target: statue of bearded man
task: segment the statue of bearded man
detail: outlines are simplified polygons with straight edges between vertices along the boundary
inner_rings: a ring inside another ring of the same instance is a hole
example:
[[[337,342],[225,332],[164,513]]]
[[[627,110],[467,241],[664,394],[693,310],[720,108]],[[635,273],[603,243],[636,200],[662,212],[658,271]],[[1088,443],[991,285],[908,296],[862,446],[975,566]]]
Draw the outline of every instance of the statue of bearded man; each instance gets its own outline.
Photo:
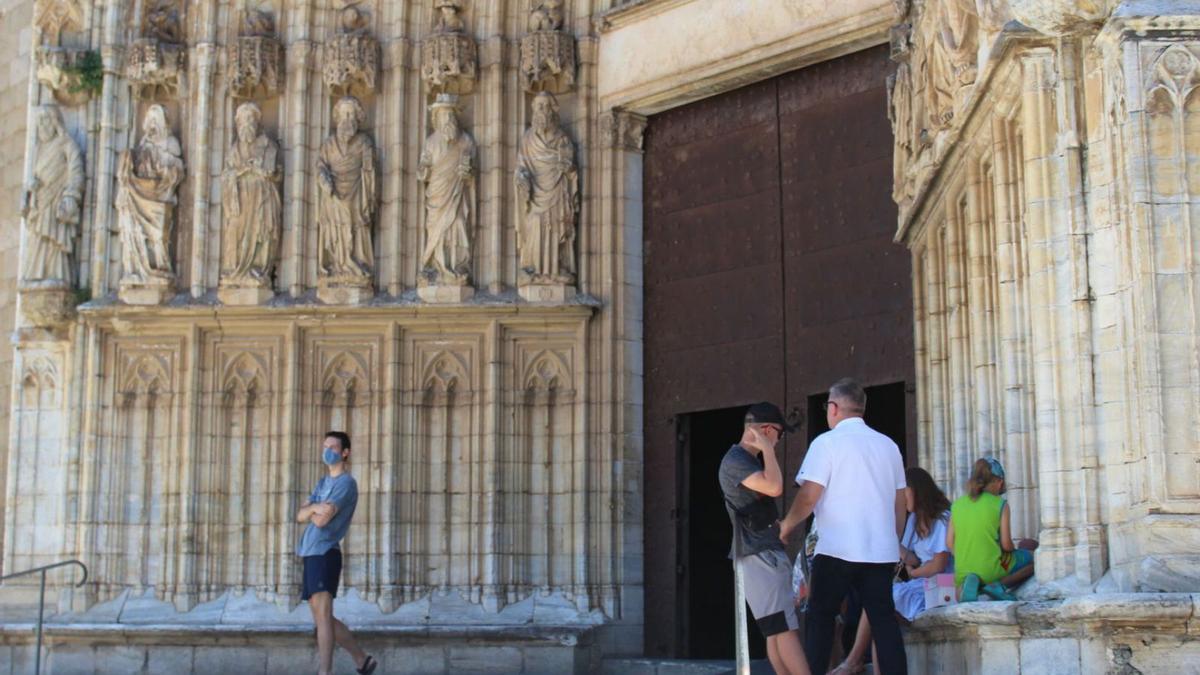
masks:
[[[25,195],[22,210],[26,222],[27,248],[21,271],[22,281],[54,281],[69,285],[73,282],[72,268],[75,239],[80,221],[84,179],[82,155],[78,146],[68,133],[57,106],[46,105],[39,108],[37,115],[37,144],[31,185]]]
[[[580,208],[580,197],[573,143],[559,125],[558,104],[553,95],[545,92],[536,95],[532,105],[532,123],[520,141],[517,167],[515,179],[521,212],[517,235],[519,268],[528,281],[536,283],[573,283],[575,278],[575,255],[574,250],[576,218]]]
[[[236,141],[227,156],[223,175],[222,202],[225,220],[223,236],[222,270],[224,279],[234,283],[268,284],[275,264],[281,228],[281,198],[278,184],[281,178],[278,145],[261,131],[261,110],[256,103],[240,104],[235,115],[236,127]]]
[[[122,154],[117,175],[119,188],[115,203],[118,212],[124,279],[136,282],[173,279],[173,267],[168,252],[173,226],[177,187],[185,174],[180,142],[169,131],[165,108],[158,103],[148,108],[143,119],[143,137],[135,149]]]
[[[358,100],[352,97],[345,97],[338,101],[332,112],[336,131],[321,144],[318,165],[318,198],[319,266],[322,277],[361,278],[370,276],[374,266],[371,228],[377,205],[377,183],[373,140],[359,128],[365,119],[365,112]]]
[[[418,168],[418,177],[425,187],[425,244],[421,259],[423,269],[439,283],[466,284],[469,279],[471,259],[471,236],[474,230],[475,208],[474,162],[476,145],[472,137],[459,126],[454,97],[443,94],[430,108],[435,131],[427,137]]]

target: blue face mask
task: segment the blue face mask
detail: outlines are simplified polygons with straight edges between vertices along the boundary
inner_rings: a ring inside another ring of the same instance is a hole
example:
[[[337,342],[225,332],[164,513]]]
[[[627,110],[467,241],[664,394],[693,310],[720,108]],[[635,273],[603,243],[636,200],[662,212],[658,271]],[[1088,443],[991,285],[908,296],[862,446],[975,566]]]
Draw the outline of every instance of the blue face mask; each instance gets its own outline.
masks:
[[[322,458],[325,464],[332,466],[342,461],[342,455],[341,451],[328,447],[323,448]]]

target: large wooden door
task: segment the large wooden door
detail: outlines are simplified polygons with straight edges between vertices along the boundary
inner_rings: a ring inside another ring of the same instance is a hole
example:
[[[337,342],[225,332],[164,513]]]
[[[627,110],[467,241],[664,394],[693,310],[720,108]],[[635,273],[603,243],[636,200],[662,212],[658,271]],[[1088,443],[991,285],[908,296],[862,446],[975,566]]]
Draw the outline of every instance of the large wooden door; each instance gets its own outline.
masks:
[[[720,498],[715,472],[710,482],[694,475],[690,467],[711,467],[711,457],[693,457],[693,452],[714,453],[710,439],[695,439],[688,424],[706,411],[721,411],[765,399],[776,402],[807,426],[780,448],[787,472],[794,475],[806,448],[808,407],[837,377],[852,375],[887,392],[911,390],[913,372],[910,264],[906,250],[891,241],[897,217],[891,195],[891,135],[886,113],[887,49],[878,47],[814,66],[657,115],[648,123],[645,163],[645,315],[645,518],[646,652],[654,656],[713,657],[712,626],[696,626],[698,593],[724,593],[732,584],[725,550],[699,551],[691,534],[704,527],[691,514],[713,515],[706,501]],[[915,439],[912,393],[889,397],[890,423],[903,447]],[[732,616],[711,619],[732,629]],[[732,418],[712,412],[705,420]]]

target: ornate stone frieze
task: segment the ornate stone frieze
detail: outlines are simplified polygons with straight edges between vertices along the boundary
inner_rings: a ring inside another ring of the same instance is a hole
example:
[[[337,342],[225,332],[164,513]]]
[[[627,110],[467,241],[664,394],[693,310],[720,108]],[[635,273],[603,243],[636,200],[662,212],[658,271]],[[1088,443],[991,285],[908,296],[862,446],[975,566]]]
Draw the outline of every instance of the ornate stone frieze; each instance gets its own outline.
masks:
[[[367,18],[356,2],[349,2],[339,12],[340,33],[324,45],[324,58],[322,68],[323,81],[334,96],[355,96],[373,92],[376,88],[379,69],[379,41],[369,33]]]
[[[563,0],[543,0],[529,13],[529,33],[522,39],[520,69],[522,86],[529,94],[544,91],[557,94],[566,93],[574,88],[576,71],[575,38],[564,30]]]
[[[258,304],[272,297],[272,277],[277,261],[281,233],[282,205],[280,190],[282,170],[278,145],[261,128],[262,111],[256,103],[242,103],[236,111],[236,140],[227,153],[222,179],[223,226],[222,231],[222,269],[219,296],[224,304]]]
[[[1006,0],[1013,14],[1018,21],[1040,32],[1050,35],[1061,35],[1103,22],[1118,4],[1116,0]]]
[[[275,31],[274,19],[269,13],[259,10],[247,10],[242,21],[242,34],[228,47],[228,86],[234,96],[240,98],[252,98],[256,96],[271,97],[278,93],[283,83],[283,47],[274,35]]]
[[[421,71],[422,78],[431,93],[469,94],[473,91],[478,69],[477,45],[466,29],[466,23],[462,16],[462,0],[435,0],[435,21],[432,33],[423,42],[421,52],[422,56]]]
[[[351,96],[338,101],[333,110],[334,131],[321,145],[317,170],[317,211],[319,242],[319,280],[318,297],[324,302],[332,304],[355,304],[368,299],[373,293],[374,256],[372,234],[378,203],[378,181],[374,143],[370,135],[362,130],[365,112],[360,102]]]
[[[476,144],[471,135],[461,128],[457,110],[457,96],[443,93],[430,107],[430,118],[434,131],[426,139],[417,174],[424,188],[425,218],[425,241],[421,257],[420,296],[428,302],[460,302],[474,295],[471,287],[472,241],[475,234],[477,214],[475,183],[476,161]]]
[[[142,31],[143,37],[134,41],[126,53],[125,76],[129,81],[136,97],[148,100],[164,97],[171,98],[178,94],[185,67],[186,47],[183,43],[183,31],[179,8],[171,0],[161,0],[148,8]]]
[[[581,204],[578,169],[573,142],[561,128],[558,113],[558,103],[552,94],[542,92],[533,99],[531,127],[521,136],[515,180],[520,214],[517,232],[519,287],[523,297],[532,301],[561,301],[574,291],[576,223]]]
[[[171,133],[163,105],[153,104],[147,110],[142,122],[143,137],[136,147],[122,154],[119,162],[116,204],[122,252],[122,276],[119,295],[127,304],[160,304],[172,294],[175,276],[170,253],[177,201],[176,192],[185,170],[180,143]]]

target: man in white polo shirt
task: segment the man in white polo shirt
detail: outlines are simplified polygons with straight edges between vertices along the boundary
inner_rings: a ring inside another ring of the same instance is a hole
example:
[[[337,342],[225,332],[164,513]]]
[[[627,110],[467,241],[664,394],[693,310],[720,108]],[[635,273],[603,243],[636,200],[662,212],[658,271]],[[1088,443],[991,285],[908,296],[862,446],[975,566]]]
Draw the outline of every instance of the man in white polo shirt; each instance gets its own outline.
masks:
[[[866,395],[860,383],[848,378],[837,381],[830,389],[825,411],[830,430],[812,441],[795,481],[802,486],[781,526],[781,538],[785,540],[813,512],[819,537],[811,570],[809,605],[806,623],[805,650],[812,673],[826,673],[834,636],[834,620],[848,591],[856,591],[869,620],[878,657],[875,671],[884,675],[907,674],[905,653],[890,586],[899,554],[899,537],[906,519],[904,466],[897,445],[886,436],[869,428],[862,418],[866,408]]]

